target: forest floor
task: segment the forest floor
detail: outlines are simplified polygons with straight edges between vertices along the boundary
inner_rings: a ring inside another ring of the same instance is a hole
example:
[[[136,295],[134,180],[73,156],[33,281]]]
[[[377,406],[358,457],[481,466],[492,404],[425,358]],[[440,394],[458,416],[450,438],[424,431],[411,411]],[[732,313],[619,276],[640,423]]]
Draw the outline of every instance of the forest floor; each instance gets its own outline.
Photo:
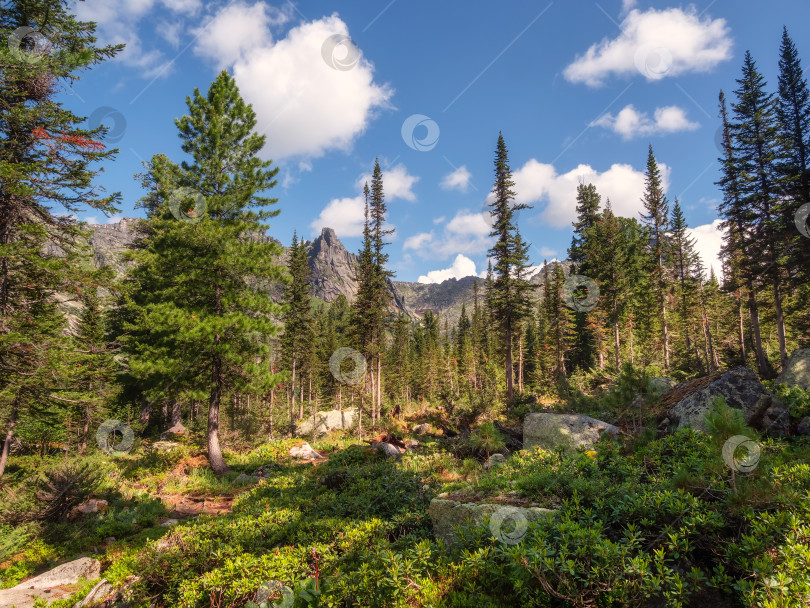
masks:
[[[91,456],[84,459],[104,474],[94,497],[108,501],[106,510],[66,521],[0,528],[0,548],[7,548],[0,564],[0,587],[7,588],[64,562],[86,554],[101,561],[103,577],[128,593],[132,608],[193,607],[242,608],[257,599],[257,589],[270,585],[270,600],[282,600],[282,584],[298,606],[515,606],[687,606],[792,608],[810,604],[810,442],[806,438],[762,439],[762,457],[756,471],[732,478],[724,464],[716,438],[690,430],[659,439],[650,434],[599,443],[593,452],[529,451],[509,453],[505,463],[489,470],[470,451],[469,438],[419,436],[420,446],[397,459],[388,458],[341,432],[310,442],[325,458],[316,463],[292,461],[288,450],[301,440],[276,440],[240,453],[225,452],[231,472],[217,478],[208,467],[199,443],[191,441],[166,453],[136,449],[126,456]],[[553,508],[556,516],[530,526],[519,545],[500,543],[486,526],[462,530],[456,547],[434,540],[428,510],[431,499],[446,491],[454,499]],[[24,510],[32,477],[63,462],[63,458],[14,457],[0,488],[4,498]],[[95,581],[78,584],[70,598],[50,603],[57,608],[67,608],[85,595]],[[260,481],[250,476],[259,468],[270,472]]]

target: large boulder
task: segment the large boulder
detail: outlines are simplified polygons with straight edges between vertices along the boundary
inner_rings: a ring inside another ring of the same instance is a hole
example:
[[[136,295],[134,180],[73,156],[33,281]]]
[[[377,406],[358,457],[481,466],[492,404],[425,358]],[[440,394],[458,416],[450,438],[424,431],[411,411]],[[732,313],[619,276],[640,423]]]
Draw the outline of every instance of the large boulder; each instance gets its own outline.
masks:
[[[177,439],[187,434],[187,429],[180,421],[165,431],[161,433],[160,438],[161,441],[168,441],[172,440]]]
[[[531,449],[536,446],[546,449],[553,449],[559,446],[575,449],[579,447],[590,448],[599,441],[602,431],[615,435],[620,432],[617,426],[584,415],[574,414],[530,413],[525,416],[523,426],[523,449]]]
[[[667,433],[686,427],[706,431],[705,416],[717,397],[724,397],[728,406],[742,411],[746,423],[755,428],[773,435],[785,434],[788,430],[790,418],[787,408],[762,385],[755,374],[747,367],[738,367],[731,370],[716,373],[682,383],[662,396],[661,404],[666,410],[666,415],[660,423],[659,430]]]
[[[505,516],[515,522],[515,530],[518,536],[506,540],[510,544],[514,544],[510,541],[519,541],[521,523],[533,522],[553,514],[553,510],[537,507],[518,507],[499,504],[464,502],[460,502],[446,498],[438,497],[431,500],[429,507],[429,513],[433,526],[433,532],[436,539],[440,539],[450,544],[455,543],[457,539],[453,526],[476,526],[483,525],[487,517],[490,517],[490,528],[493,529],[493,519],[497,520],[501,516]],[[492,531],[494,535],[498,532],[497,528]]]
[[[83,557],[64,564],[17,585],[14,589],[45,589],[65,585],[70,585],[78,582],[83,578],[89,580],[95,579],[99,577],[101,573],[101,563],[97,560],[87,557]]]
[[[92,588],[85,598],[75,603],[73,608],[85,608],[94,604],[98,603],[113,592],[114,590],[113,586],[108,582],[106,578],[104,578]]]
[[[332,410],[326,411],[318,412],[305,420],[296,428],[296,435],[301,436],[313,434],[316,435],[322,435],[334,430],[351,428],[355,422],[357,413],[356,410]]]
[[[651,392],[654,392],[660,395],[675,387],[677,384],[676,380],[665,376],[660,376],[651,378],[648,385]]]
[[[776,380],[776,383],[786,384],[788,386],[797,386],[807,391],[810,391],[810,349],[796,349],[791,355],[785,368]]]

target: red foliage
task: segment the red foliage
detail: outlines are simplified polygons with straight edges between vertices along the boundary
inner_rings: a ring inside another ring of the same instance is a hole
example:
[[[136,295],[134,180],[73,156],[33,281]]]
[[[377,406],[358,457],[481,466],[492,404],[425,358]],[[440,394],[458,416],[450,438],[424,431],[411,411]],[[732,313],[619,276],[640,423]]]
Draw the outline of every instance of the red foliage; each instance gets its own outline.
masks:
[[[90,139],[82,136],[78,136],[59,134],[56,136],[49,135],[43,127],[37,127],[33,129],[32,134],[35,138],[41,140],[53,150],[55,146],[50,144],[47,140],[55,140],[57,147],[60,143],[69,144],[84,149],[100,151],[106,148],[105,144]]]

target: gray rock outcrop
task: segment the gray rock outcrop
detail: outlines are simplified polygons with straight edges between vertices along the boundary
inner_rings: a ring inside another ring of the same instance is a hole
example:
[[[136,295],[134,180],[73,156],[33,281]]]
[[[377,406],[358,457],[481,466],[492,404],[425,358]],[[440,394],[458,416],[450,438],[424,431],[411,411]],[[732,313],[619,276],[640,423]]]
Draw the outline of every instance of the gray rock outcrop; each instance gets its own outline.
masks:
[[[590,448],[599,441],[601,433],[605,432],[615,435],[619,433],[618,427],[585,415],[574,414],[530,413],[525,416],[523,426],[523,449],[531,449],[536,446],[546,449],[553,449],[559,446],[575,449],[579,447]]]
[[[776,383],[785,384],[788,386],[797,386],[807,391],[810,391],[810,349],[795,349],[791,355],[785,368],[776,380]]]
[[[300,436],[304,436],[312,434],[317,435],[322,435],[334,430],[345,429],[351,428],[355,423],[357,414],[356,410],[331,410],[316,413],[299,424],[296,429],[296,435]]]

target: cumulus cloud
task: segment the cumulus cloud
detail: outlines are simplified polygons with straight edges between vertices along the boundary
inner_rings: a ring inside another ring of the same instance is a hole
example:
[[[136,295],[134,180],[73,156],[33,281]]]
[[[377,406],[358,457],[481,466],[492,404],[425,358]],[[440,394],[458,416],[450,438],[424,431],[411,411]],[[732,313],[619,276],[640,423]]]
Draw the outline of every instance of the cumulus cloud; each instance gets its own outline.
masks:
[[[81,20],[98,23],[97,36],[102,44],[123,44],[127,45],[114,59],[139,70],[144,78],[165,77],[171,73],[170,63],[161,50],[145,46],[139,33],[139,25],[145,16],[152,14],[159,6],[170,10],[173,25],[156,33],[175,47],[179,40],[179,28],[173,27],[183,23],[182,17],[196,14],[202,6],[201,0],[86,0],[73,3],[72,8],[77,17]]]
[[[361,236],[365,217],[364,213],[365,205],[363,196],[332,199],[322,211],[317,218],[310,223],[313,235],[319,233],[323,227],[332,227],[339,237],[352,237]]]
[[[274,40],[270,28],[279,18],[265,2],[252,5],[243,4],[222,8],[206,26],[215,35],[203,35],[198,38],[195,50],[198,54],[211,58],[219,64],[231,65],[235,79],[245,100],[252,104],[258,118],[258,131],[267,136],[266,155],[277,161],[291,157],[319,157],[329,150],[349,150],[357,137],[364,133],[378,110],[387,106],[393,92],[389,85],[374,83],[373,66],[354,45],[347,51],[345,44],[340,47],[344,52],[357,52],[356,63],[348,69],[336,69],[328,64],[322,54],[322,46],[332,36],[349,37],[348,27],[336,14],[292,27],[282,39]]]
[[[410,236],[403,244],[403,251],[413,250],[424,259],[447,259],[455,254],[477,255],[487,251],[490,245],[489,233],[491,229],[484,219],[482,213],[465,210],[459,210],[451,220],[446,223],[440,234],[436,235],[435,231],[425,232]]]
[[[471,177],[471,173],[467,170],[466,166],[461,166],[444,177],[440,184],[440,187],[445,190],[457,190],[463,192],[467,192],[470,184]]]
[[[720,256],[720,252],[723,241],[724,231],[720,228],[721,220],[717,219],[710,224],[702,225],[688,230],[688,234],[695,239],[695,247],[704,264],[706,276],[708,277],[710,268],[713,268],[719,280],[722,275],[722,264]]]
[[[416,196],[412,189],[414,185],[421,178],[409,174],[406,167],[401,163],[391,168],[383,170],[383,176],[384,192],[387,200],[402,199],[410,201],[416,201]],[[362,191],[365,183],[371,184],[372,175],[369,173],[359,177],[355,185],[358,190]]]
[[[625,14],[632,9],[637,5],[637,0],[622,0],[622,14]]]
[[[689,121],[684,110],[677,106],[669,106],[657,108],[654,112],[654,117],[650,118],[647,113],[637,111],[632,104],[622,109],[616,116],[607,113],[589,125],[592,126],[599,126],[609,129],[622,136],[625,141],[639,137],[661,134],[668,134],[683,131],[689,131],[698,129],[700,124]]]
[[[418,283],[440,283],[451,278],[459,279],[468,276],[476,276],[476,270],[474,261],[459,253],[453,263],[449,268],[430,271],[426,275],[418,276]]]
[[[316,218],[309,224],[313,235],[318,234],[324,226],[333,228],[338,236],[343,237],[361,236],[365,217],[364,213],[365,205],[365,200],[362,192],[364,184],[371,181],[371,174],[360,176],[354,184],[355,188],[360,194],[354,197],[332,199]],[[387,200],[403,199],[412,201],[416,198],[411,187],[421,178],[409,174],[407,169],[404,165],[400,164],[383,172],[384,191]],[[301,170],[311,170],[311,164],[305,163]],[[386,225],[386,229],[393,228],[393,225]]]
[[[604,201],[609,197],[615,214],[627,217],[637,217],[642,208],[641,198],[644,188],[644,173],[627,164],[613,164],[607,171],[599,172],[588,165],[582,164],[564,174],[559,174],[553,165],[541,163],[533,158],[513,173],[517,203],[533,204],[534,208],[533,213],[542,207],[540,218],[546,224],[557,228],[569,227],[576,218],[576,190],[580,182],[593,183]],[[667,165],[659,163],[665,190],[668,189],[670,169]]]
[[[620,76],[640,73],[650,80],[692,72],[705,72],[732,57],[730,31],[724,19],[701,18],[693,6],[687,9],[673,8],[659,10],[651,9],[643,12],[632,8],[621,24],[621,34],[613,39],[606,38],[592,46],[565,69],[564,77],[571,82],[600,87],[611,74]]]

